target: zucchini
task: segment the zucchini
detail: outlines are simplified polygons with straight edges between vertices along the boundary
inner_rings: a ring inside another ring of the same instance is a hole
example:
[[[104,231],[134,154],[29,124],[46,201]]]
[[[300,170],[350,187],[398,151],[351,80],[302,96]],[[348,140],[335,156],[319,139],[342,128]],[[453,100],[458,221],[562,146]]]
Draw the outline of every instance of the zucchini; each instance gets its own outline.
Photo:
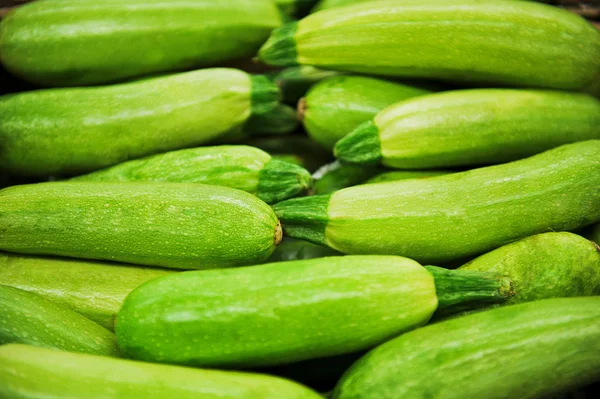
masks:
[[[339,75],[341,72],[323,70],[308,66],[299,66],[287,68],[275,74],[273,79],[280,89],[282,93],[282,102],[292,106],[296,106],[298,102],[307,92],[312,86],[321,81],[330,77]]]
[[[89,172],[132,159],[172,150],[199,145],[231,132],[256,132],[257,119],[264,119],[278,108],[279,89],[264,76],[252,76],[236,69],[212,68],[105,87],[50,89],[19,93],[0,97],[0,168],[17,175],[45,176],[55,174],[75,174]]]
[[[398,337],[373,350],[353,365],[337,385],[333,398],[338,399],[416,399],[433,398],[444,399],[475,398],[498,399],[511,397],[526,399],[541,398],[593,382],[600,378],[600,297],[581,297],[549,299],[489,310],[434,324]]]
[[[67,307],[106,328],[112,331],[114,327],[114,319],[125,298],[134,288],[151,279],[166,275],[171,271],[155,268],[144,268],[123,264],[88,261],[77,259],[43,257],[0,253],[0,284],[10,286],[39,295],[59,305]]]
[[[181,399],[316,399],[322,398],[317,393],[293,382],[274,377],[257,374],[194,369],[174,366],[160,365],[89,355],[64,352],[17,344],[0,346],[0,398],[23,399],[45,398],[49,399],[70,398],[103,399],[109,398],[130,399],[142,398]]]
[[[532,157],[510,163],[472,170],[429,179],[416,179],[347,188],[332,194],[287,200],[275,205],[274,209],[288,235],[331,247],[346,254],[385,254],[406,256],[423,263],[437,264],[480,254],[521,238],[549,231],[573,230],[600,221],[600,140],[591,140],[561,146]]]
[[[122,262],[179,269],[205,269],[255,264],[267,260],[281,239],[281,230],[278,220],[269,206],[246,192],[225,187],[198,184],[148,183],[55,182],[11,187],[0,191],[0,250],[28,254],[54,255]]]
[[[310,187],[312,180],[309,172],[299,166],[273,159],[265,152],[256,148],[242,145],[238,146],[225,146],[203,147],[176,151],[127,162],[109,168],[71,179],[77,181],[101,181],[105,182],[134,181],[144,182],[148,181],[186,183],[198,183],[223,186],[239,189],[255,195],[262,200],[270,204],[299,195]]]
[[[0,284],[0,345],[12,343],[20,343],[73,352],[78,352],[106,356],[118,356],[119,352],[114,334],[78,313],[35,294]]]
[[[331,256],[338,256],[342,254],[328,247],[314,244],[303,240],[295,239],[291,237],[284,237],[281,243],[277,247],[267,262],[271,263],[274,262],[279,262],[320,258]],[[1,281],[1,272],[0,270],[0,283]]]
[[[187,70],[254,55],[273,29],[281,25],[282,21],[277,7],[269,0],[230,0],[225,2],[218,0],[180,0],[175,3],[168,0],[106,0],[99,2],[92,0],[52,0],[48,1],[36,1],[18,8],[4,18],[0,24],[0,60],[7,70],[24,79],[44,86],[77,86],[113,82],[139,76],[162,72]]]
[[[509,275],[514,283],[516,294],[508,300],[505,304],[513,304],[548,298],[600,295],[600,249],[591,242],[578,235],[566,232],[555,233],[551,232],[529,237],[504,246],[483,255],[458,268],[462,270],[492,271]]]
[[[374,346],[403,332],[425,324],[436,309],[450,309],[474,304],[502,302],[512,293],[510,279],[493,273],[449,271],[435,267],[425,268],[407,258],[384,256],[345,256],[276,263],[244,268],[171,274],[148,282],[130,292],[117,316],[115,328],[119,346],[127,357],[147,361],[221,368],[246,368],[275,365],[354,352]]]
[[[380,163],[389,167],[403,169],[431,168],[502,163],[526,157],[566,143],[600,138],[600,101],[589,95],[554,91],[495,89],[475,89],[440,93],[396,103],[380,112],[371,120],[362,124],[335,145],[335,155],[344,162],[367,163]]]
[[[317,84],[309,90],[306,96],[298,105],[298,112],[305,128],[310,137],[327,149],[333,149],[335,143],[362,123],[370,120],[381,110],[392,104],[402,100],[430,93],[430,91],[419,88],[369,77],[357,76],[336,76],[327,79]]]
[[[379,75],[444,79],[451,81],[575,90],[585,89],[596,84],[600,73],[600,32],[586,20],[563,9],[533,2],[506,0],[406,0],[399,2],[369,2],[315,13],[297,22],[288,23],[275,30],[259,52],[260,59],[268,64],[280,66],[311,65],[319,68]]]
[[[327,9],[339,7],[355,4],[372,2],[376,0],[320,0],[317,4],[310,12],[314,12],[321,11]],[[541,2],[548,2],[551,0],[535,0]]]
[[[440,176],[446,175],[454,172],[450,171],[440,170],[426,170],[420,171],[408,170],[404,171],[391,171],[382,173],[366,181],[365,184],[370,184],[387,182],[404,180],[413,179],[421,179]],[[362,166],[365,167],[373,167],[371,166]]]
[[[315,181],[312,192],[319,195],[331,193],[340,189],[364,183],[369,178],[382,172],[383,169],[377,166],[367,165],[361,165],[345,164],[338,161],[334,161],[319,168],[313,175]]]

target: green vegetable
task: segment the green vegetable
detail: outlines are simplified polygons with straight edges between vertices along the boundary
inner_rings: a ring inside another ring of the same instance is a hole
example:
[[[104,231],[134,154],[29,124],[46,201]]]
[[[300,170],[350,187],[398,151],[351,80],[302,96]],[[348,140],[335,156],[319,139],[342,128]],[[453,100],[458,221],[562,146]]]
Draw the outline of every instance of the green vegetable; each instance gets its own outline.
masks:
[[[242,191],[224,187],[197,184],[149,183],[56,182],[10,187],[0,192],[0,250],[29,254],[42,254],[105,260],[181,269],[205,269],[256,264],[267,259],[281,239],[281,229],[277,219],[270,207],[255,197]]]
[[[323,166],[312,175],[315,181],[313,189],[314,194],[328,194],[344,188],[364,183],[369,178],[382,172],[383,169],[377,166],[365,165],[359,165],[345,164],[338,161],[335,161]]]
[[[372,163],[381,163],[389,167],[404,169],[428,168],[501,163],[526,157],[566,143],[600,138],[600,101],[589,95],[563,92],[501,89],[477,89],[454,91],[430,95],[397,103],[380,112],[372,120],[362,124],[335,145],[335,155],[345,162]]]
[[[321,258],[329,256],[337,256],[342,254],[328,247],[320,245],[313,244],[309,242],[289,237],[284,237],[281,243],[277,247],[267,262],[279,262],[310,259],[317,258]],[[0,283],[1,281],[1,270],[0,272]]]
[[[298,22],[288,23],[275,30],[259,52],[260,59],[268,64],[280,66],[311,65],[320,68],[380,75],[431,78],[499,85],[510,85],[577,90],[598,86],[600,70],[600,32],[583,18],[565,10],[535,2],[492,0],[406,0],[399,2],[371,2],[314,13]]]
[[[591,140],[562,146],[520,161],[427,179],[416,179],[347,188],[328,195],[292,199],[277,204],[274,208],[288,235],[331,247],[343,253],[356,254],[385,254],[406,256],[424,263],[440,263],[480,254],[521,238],[549,231],[572,230],[600,221],[600,140]]]
[[[510,295],[510,279],[492,273],[447,271],[436,267],[424,268],[408,258],[384,256],[346,256],[277,263],[225,270],[179,273],[149,281],[131,292],[117,316],[115,329],[120,347],[126,356],[147,361],[221,368],[244,368],[275,365],[353,352],[372,347],[401,333],[425,324],[436,309],[475,304],[500,302]]]
[[[371,119],[381,110],[392,104],[402,100],[430,93],[430,91],[402,84],[369,77],[355,76],[335,76],[327,79],[315,85],[298,105],[301,118],[305,128],[312,139],[329,149],[333,148],[335,143],[362,123]]]
[[[181,367],[151,364],[127,360],[64,352],[16,344],[0,346],[0,397],[6,398],[23,399],[45,398],[49,399],[70,398],[102,399],[109,398],[129,399],[148,398],[175,399],[316,399],[322,398],[318,394],[300,385],[279,378],[257,374],[194,369]]]
[[[104,0],[100,2],[89,0],[52,0],[34,2],[18,8],[3,19],[0,25],[0,60],[7,70],[22,78],[38,84],[50,86],[77,86],[119,81],[128,78],[160,72],[188,70],[196,67],[214,65],[222,61],[252,56],[267,38],[270,32],[281,24],[281,16],[271,0],[179,0],[175,3],[168,0]],[[190,94],[198,91],[190,87]]]
[[[491,271],[509,275],[514,282],[516,294],[505,303],[512,304],[556,297],[591,296],[600,294],[600,249],[591,242],[577,235],[565,232],[559,233],[550,232],[529,237],[502,247],[481,256],[460,267],[460,270]]]
[[[418,171],[408,170],[406,171],[391,171],[382,173],[366,181],[366,184],[370,184],[387,182],[404,180],[413,179],[421,179],[440,176],[449,174],[454,172],[450,171],[438,170],[428,170]],[[363,165],[363,167],[372,167],[374,166]]]
[[[0,284],[6,285],[37,294],[58,304],[67,307],[91,320],[112,331],[114,327],[114,319],[126,296],[135,288],[148,280],[168,274],[170,271],[161,269],[136,267],[124,264],[108,263],[75,259],[42,257],[0,253]]]
[[[198,183],[223,186],[239,189],[255,195],[266,203],[275,203],[298,195],[304,192],[310,187],[312,180],[309,172],[299,166],[273,159],[265,152],[259,149],[247,146],[215,146],[181,150],[123,163],[110,168],[72,179],[78,181],[137,181],[141,182],[150,181],[185,183]]]
[[[431,325],[405,334],[378,347],[354,364],[337,385],[333,398],[338,399],[421,399],[434,397],[440,399],[476,398],[499,399],[511,397],[523,399],[541,398],[593,382],[600,378],[600,297],[549,299],[490,310]]]
[[[281,90],[283,98],[283,102],[289,105],[296,106],[301,97],[303,97],[310,88],[317,83],[327,78],[339,75],[339,72],[323,70],[308,66],[298,66],[284,69],[276,74],[273,78],[276,83]]]
[[[201,144],[233,132],[252,132],[251,126],[268,117],[278,106],[279,89],[264,76],[251,76],[236,69],[212,68],[105,87],[54,89],[26,92],[0,97],[0,167],[14,174],[44,176],[55,174],[72,174],[89,172],[135,158]]]
[[[90,320],[71,310],[35,294],[0,284],[0,345],[11,343],[21,343],[61,350],[86,353],[107,356],[118,356],[119,352],[114,334]]]

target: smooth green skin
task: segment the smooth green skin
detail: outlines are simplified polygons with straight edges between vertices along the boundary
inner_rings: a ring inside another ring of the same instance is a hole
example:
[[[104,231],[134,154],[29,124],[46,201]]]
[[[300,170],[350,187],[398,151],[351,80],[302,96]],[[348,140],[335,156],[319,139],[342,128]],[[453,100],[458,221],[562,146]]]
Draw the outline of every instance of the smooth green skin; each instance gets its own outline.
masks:
[[[120,356],[115,335],[106,329],[81,315],[63,306],[35,294],[0,284],[0,345],[12,343],[19,343],[73,352],[78,352],[106,356]]]
[[[450,171],[438,170],[426,170],[424,171],[391,171],[382,173],[366,181],[365,184],[371,184],[387,182],[404,180],[413,179],[421,179],[440,176],[446,175],[454,172]]]
[[[174,151],[124,163],[105,169],[71,179],[75,181],[132,182],[149,182],[199,183],[229,187],[249,192],[267,203],[274,203],[299,195],[311,185],[312,179],[309,172],[298,166],[271,159],[270,155],[257,148],[241,145],[239,146],[222,146],[204,147]]]
[[[379,112],[373,120],[378,132],[379,146],[380,162],[387,167],[403,169],[434,168],[502,163],[526,157],[567,143],[600,138],[600,100],[588,95],[554,91],[498,89],[475,89],[439,93],[397,103]],[[355,139],[352,132],[336,145],[336,156],[345,161],[352,161],[346,154],[353,151],[352,141],[357,140],[356,146],[361,146],[363,138]]]
[[[168,0],[105,0],[100,3],[92,0],[41,0],[18,8],[3,19],[0,25],[0,59],[5,68],[21,78],[45,86],[75,86],[105,83],[160,72],[188,70],[225,61],[254,55],[273,29],[282,24],[278,8],[269,0],[182,0],[175,3]]]
[[[0,347],[0,397],[15,399],[77,399],[81,398],[98,399],[114,398],[125,399],[149,398],[176,399],[320,399],[320,395],[298,384],[279,378],[258,374],[195,369],[182,367],[161,365],[51,350],[24,345],[13,344]]]
[[[127,298],[117,317],[116,330],[119,345],[125,356],[147,361],[221,368],[241,368],[276,365],[358,351],[386,341],[402,332],[426,324],[438,305],[433,276],[417,263],[407,258],[384,256],[345,256],[276,263],[236,269],[179,273],[153,280],[135,289]]]
[[[577,90],[588,89],[600,76],[600,32],[583,18],[565,10],[535,2],[491,0],[462,0],[458,2],[443,0],[405,0],[401,2],[383,2],[358,4],[312,14],[297,23],[292,23],[275,30],[259,52],[260,58],[267,63],[280,66],[303,64],[328,69],[382,75],[431,78],[478,83]]]
[[[136,267],[130,265],[62,258],[56,258],[0,253],[0,284],[10,286],[39,295],[59,305],[67,307],[106,328],[112,331],[114,327],[114,319],[126,297],[132,290],[148,280],[169,274],[171,271],[163,269]]]
[[[506,304],[514,304],[549,298],[564,297],[589,296],[600,295],[600,248],[590,241],[575,234],[564,232],[557,233],[551,232],[526,238],[499,248],[481,256],[460,267],[459,270],[490,271],[508,274],[513,281],[514,287],[517,294],[507,300]]]
[[[317,84],[310,89],[305,98],[299,105],[299,111],[305,128],[310,137],[327,149],[333,149],[335,143],[362,123],[371,119],[381,110],[398,101],[430,93],[430,91],[402,84],[369,77],[355,76],[335,76],[327,79]]]
[[[600,140],[591,140],[562,146],[520,161],[427,179],[417,179],[352,187],[338,191],[329,196],[317,196],[287,200],[278,204],[274,208],[288,235],[326,245],[346,254],[385,254],[406,256],[425,264],[438,264],[486,252],[518,239],[543,232],[572,230],[589,225],[600,220]]]
[[[315,180],[312,191],[316,195],[327,194],[348,187],[363,183],[371,177],[380,173],[383,169],[377,166],[345,164],[338,161],[335,161],[323,166],[312,175]]]
[[[499,399],[511,397],[527,399],[541,398],[593,382],[600,378],[600,297],[548,299],[486,311],[435,324],[407,333],[376,348],[356,363],[339,382],[333,397],[337,399],[423,399],[427,398],[452,399],[465,397]]]
[[[248,265],[262,262],[270,256],[281,237],[277,218],[269,206],[250,194],[231,188],[198,184],[148,183],[55,182],[11,187],[0,191],[0,250],[17,253],[49,255],[105,260],[179,269],[205,269]]]
[[[317,83],[327,78],[339,75],[341,72],[323,70],[309,66],[298,66],[284,69],[276,74],[273,78],[281,90],[283,98],[282,101],[287,104],[295,107],[300,99],[306,94],[309,89]]]
[[[278,262],[302,260],[327,257],[330,256],[340,256],[342,254],[328,247],[311,243],[307,241],[297,239],[290,237],[284,237],[281,243],[277,247],[267,262]],[[2,272],[0,269],[0,284],[2,281]]]
[[[76,174],[96,170],[135,158],[201,144],[233,130],[239,130],[251,114],[251,79],[247,73],[234,69],[212,68],[105,87],[55,89],[26,92],[0,97],[0,168],[19,175],[45,176],[55,174]]]

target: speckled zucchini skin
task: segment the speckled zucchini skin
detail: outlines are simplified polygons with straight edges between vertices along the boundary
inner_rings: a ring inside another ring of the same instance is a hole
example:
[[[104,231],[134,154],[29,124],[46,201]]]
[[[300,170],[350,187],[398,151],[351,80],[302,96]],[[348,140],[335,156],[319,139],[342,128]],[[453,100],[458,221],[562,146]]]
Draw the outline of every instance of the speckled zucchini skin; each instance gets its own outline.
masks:
[[[270,32],[281,24],[281,17],[273,2],[268,0],[182,0],[175,3],[168,0],[106,0],[99,3],[92,0],[52,0],[33,2],[17,9],[4,18],[0,26],[0,59],[7,70],[20,77],[41,85],[54,86],[77,86],[112,82],[152,73],[185,70],[211,65],[236,58],[253,56]]]
[[[430,270],[407,258],[384,256],[345,256],[276,263],[226,270],[178,273],[150,281],[131,292],[117,316],[115,328],[119,346],[126,356],[147,361],[221,368],[246,368],[282,364],[363,350],[385,341],[403,332],[425,324],[438,307],[466,303],[503,301],[510,293],[509,280],[496,274],[448,272],[440,273],[435,269]]]
[[[24,345],[13,344],[0,347],[0,397],[6,398],[23,399],[45,398],[50,399],[78,398],[101,399],[109,398],[132,399],[144,398],[185,399],[320,399],[320,395],[296,383],[271,376],[247,373],[195,369],[138,362],[126,360],[56,351]]]
[[[380,75],[432,78],[492,84],[577,90],[592,88],[600,73],[600,32],[583,18],[558,8],[534,2],[491,0],[465,0],[449,2],[445,0],[405,0],[400,2],[370,2],[332,9],[312,14],[298,22],[286,24],[274,31],[259,53],[261,60],[272,65],[285,66],[300,64],[329,69]]]
[[[405,334],[376,348],[356,363],[339,382],[333,397],[337,399],[422,399],[434,397],[441,399],[477,398],[500,399],[511,397],[527,399],[541,398],[593,382],[600,378],[600,297],[549,299],[490,310],[431,325]]]
[[[416,179],[346,188],[329,195],[292,199],[277,204],[274,208],[288,235],[327,245],[341,252],[352,254],[391,254],[410,257],[424,264],[437,264],[483,253],[515,240],[543,232],[573,230],[600,221],[600,140],[591,140],[562,146],[532,157],[510,163],[426,179]]]
[[[77,352],[108,356],[118,356],[119,352],[115,335],[106,329],[81,315],[63,306],[35,294],[12,287],[0,284],[0,345],[12,343],[20,343],[73,352]]]
[[[338,142],[335,147],[335,155],[344,162],[380,163],[388,167],[402,169],[437,168],[460,166],[497,164],[523,158],[567,143],[600,138],[600,100],[588,95],[555,91],[498,89],[476,89],[452,91],[425,96],[396,103],[379,112],[371,121],[361,125]]]
[[[273,159],[265,152],[256,148],[242,145],[238,146],[217,146],[180,150],[131,161],[71,179],[77,181],[124,181],[129,182],[133,181],[144,182],[149,181],[183,183],[198,183],[223,186],[239,189],[255,195],[266,203],[274,203],[299,195],[310,187],[312,180],[309,172],[299,166]]]
[[[50,89],[19,93],[0,97],[0,168],[16,175],[43,176],[55,174],[80,174],[103,168],[131,159],[205,143],[223,135],[251,130],[246,125],[257,116],[263,117],[278,106],[279,91],[275,85],[263,76],[252,76],[239,70],[223,68],[212,68],[104,87]]]
[[[231,188],[198,184],[138,183],[56,182],[11,187],[0,191],[0,249],[9,252],[63,256],[114,261],[181,269],[205,269],[246,265],[260,263],[268,258],[282,237],[277,218],[269,206],[250,194]]]
[[[58,304],[67,307],[106,328],[112,331],[114,327],[114,320],[117,313],[129,292],[148,280],[169,274],[170,270],[154,268],[135,267],[131,265],[75,259],[32,256],[4,253],[0,253],[0,284],[14,287],[26,291],[37,294]]]

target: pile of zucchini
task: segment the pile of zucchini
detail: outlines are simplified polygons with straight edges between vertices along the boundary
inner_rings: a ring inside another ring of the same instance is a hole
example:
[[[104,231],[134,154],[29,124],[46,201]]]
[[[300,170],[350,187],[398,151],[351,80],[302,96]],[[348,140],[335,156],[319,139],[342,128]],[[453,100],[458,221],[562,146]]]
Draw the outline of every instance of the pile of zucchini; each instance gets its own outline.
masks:
[[[586,20],[563,9],[533,1],[497,0],[39,0],[17,7],[0,20],[0,218],[0,398],[20,399],[143,398],[188,399],[489,399],[586,398],[600,378],[600,31]]]

